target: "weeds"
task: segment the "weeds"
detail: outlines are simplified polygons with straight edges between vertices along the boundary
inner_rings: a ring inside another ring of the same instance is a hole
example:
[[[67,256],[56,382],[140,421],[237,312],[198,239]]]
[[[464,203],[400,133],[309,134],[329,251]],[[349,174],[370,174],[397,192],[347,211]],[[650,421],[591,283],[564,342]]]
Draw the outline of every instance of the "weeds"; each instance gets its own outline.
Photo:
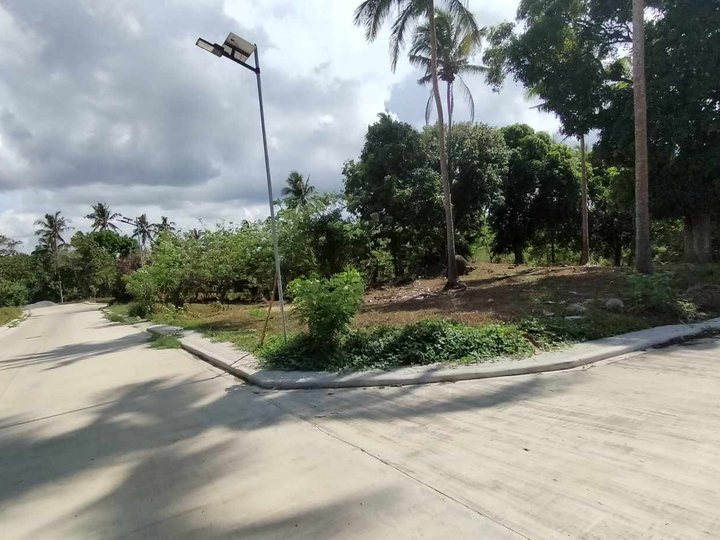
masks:
[[[153,336],[153,337],[150,343],[150,347],[156,349],[181,349],[181,342],[177,336],[169,335],[161,335],[159,336]]]

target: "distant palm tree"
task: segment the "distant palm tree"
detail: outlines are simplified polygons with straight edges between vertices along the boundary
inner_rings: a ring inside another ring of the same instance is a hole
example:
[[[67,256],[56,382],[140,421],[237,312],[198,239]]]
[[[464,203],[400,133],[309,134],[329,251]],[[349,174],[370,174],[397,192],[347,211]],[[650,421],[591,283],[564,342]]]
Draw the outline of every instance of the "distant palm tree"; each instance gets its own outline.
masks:
[[[93,221],[92,226],[92,231],[119,230],[118,226],[117,226],[112,222],[119,218],[120,214],[111,212],[110,207],[105,203],[99,202],[92,206],[93,212],[84,217]]]
[[[144,266],[145,262],[145,252],[147,244],[153,240],[153,225],[149,222],[146,214],[143,214],[134,220],[134,228],[132,237],[137,239],[140,244],[141,266]]]
[[[438,42],[435,24],[435,0],[364,0],[355,11],[354,18],[355,24],[364,27],[368,41],[376,39],[386,19],[395,11],[397,15],[392,24],[390,38],[391,68],[395,70],[400,52],[405,42],[406,36],[420,20],[428,24],[430,50],[430,75],[438,118],[439,158],[444,200],[447,249],[447,281],[446,288],[454,288],[460,283],[457,269],[451,192],[446,151],[444,119],[438,76]],[[462,25],[466,26],[479,36],[480,32],[472,13],[466,6],[465,0],[438,0]]]
[[[40,247],[53,255],[56,275],[59,284],[60,304],[64,302],[62,282],[59,272],[59,247],[67,243],[62,235],[67,232],[70,228],[67,223],[66,218],[61,216],[59,211],[52,214],[45,214],[44,219],[40,220],[36,220],[34,224],[39,227],[35,232],[39,239]]]
[[[310,184],[310,177],[305,178],[297,171],[292,171],[286,180],[286,187],[282,188],[281,195],[284,197],[288,198],[290,206],[305,206],[309,200],[309,196],[315,191],[315,187]]]
[[[154,230],[159,234],[166,233],[172,233],[176,232],[175,222],[169,220],[169,218],[165,216],[161,216],[161,222],[153,225]]]
[[[188,237],[194,240],[199,240],[205,235],[205,231],[201,229],[195,228],[194,228],[187,232]]]
[[[463,25],[445,10],[437,9],[435,13],[435,22],[437,39],[438,67],[438,78],[446,84],[446,100],[448,111],[448,139],[452,127],[454,107],[454,85],[456,80],[470,108],[470,118],[474,121],[474,100],[469,88],[462,77],[463,74],[483,74],[487,69],[483,66],[471,64],[471,58],[478,46],[480,34],[467,25]],[[425,75],[417,81],[422,85],[429,85],[432,81],[431,58],[431,32],[428,22],[417,27],[409,53],[409,59],[412,65],[425,71]],[[425,121],[429,124],[432,111],[434,107],[434,96],[432,90],[426,105]]]

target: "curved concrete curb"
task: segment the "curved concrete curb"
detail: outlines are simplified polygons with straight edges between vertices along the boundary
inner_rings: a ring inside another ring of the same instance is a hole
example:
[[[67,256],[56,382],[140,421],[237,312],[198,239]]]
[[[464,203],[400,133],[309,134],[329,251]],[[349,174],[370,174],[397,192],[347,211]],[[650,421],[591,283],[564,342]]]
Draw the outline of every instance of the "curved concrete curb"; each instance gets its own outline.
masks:
[[[183,349],[220,368],[248,382],[267,389],[309,389],[412,385],[521,375],[570,369],[649,348],[661,346],[700,335],[708,331],[720,330],[720,318],[692,324],[663,326],[575,345],[564,351],[539,354],[525,360],[513,361],[504,361],[466,366],[430,365],[383,371],[358,372],[346,375],[324,372],[264,370],[258,367],[260,362],[249,353],[238,351],[228,344],[213,342],[195,332],[184,332],[181,328],[157,325],[144,328],[154,335],[178,335]]]

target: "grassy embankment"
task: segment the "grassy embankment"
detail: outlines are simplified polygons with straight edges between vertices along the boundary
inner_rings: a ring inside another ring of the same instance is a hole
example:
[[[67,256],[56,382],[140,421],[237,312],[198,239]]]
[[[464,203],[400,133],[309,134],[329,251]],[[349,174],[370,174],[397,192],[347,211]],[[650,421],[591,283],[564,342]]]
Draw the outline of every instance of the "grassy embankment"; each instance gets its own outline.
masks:
[[[154,321],[200,331],[215,340],[230,342],[242,350],[252,351],[264,358],[267,366],[277,368],[349,370],[429,363],[439,360],[460,363],[491,361],[499,356],[518,358],[543,350],[656,326],[706,318],[720,312],[720,268],[716,266],[695,267],[682,265],[662,268],[658,274],[648,279],[634,276],[630,270],[601,267],[532,267],[481,263],[464,281],[468,290],[455,293],[442,293],[443,279],[419,280],[407,286],[369,290],[363,307],[353,321],[353,331],[340,350],[309,348],[301,338],[295,338],[292,349],[282,351],[278,348],[281,323],[277,306],[273,309],[264,346],[259,345],[267,309],[264,305],[191,304],[181,309],[163,309],[153,316]],[[127,315],[127,306],[117,305],[110,308],[110,317],[121,318]],[[304,330],[292,315],[288,319],[290,333],[297,336]]]
[[[0,307],[0,326],[4,326],[14,320],[19,318],[22,314],[22,310],[18,307]]]

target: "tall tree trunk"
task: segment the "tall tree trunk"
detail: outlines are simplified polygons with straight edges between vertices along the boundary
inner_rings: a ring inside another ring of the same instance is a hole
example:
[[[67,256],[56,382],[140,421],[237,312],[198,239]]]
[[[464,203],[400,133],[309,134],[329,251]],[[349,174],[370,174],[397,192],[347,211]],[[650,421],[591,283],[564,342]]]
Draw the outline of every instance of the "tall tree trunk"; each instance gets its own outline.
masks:
[[[588,197],[587,171],[586,162],[586,157],[585,134],[580,136],[581,162],[581,205],[582,227],[582,247],[581,252],[580,265],[584,265],[588,264],[590,255],[589,232]]]
[[[614,247],[613,250],[613,262],[614,266],[621,266],[622,260],[622,246],[620,242],[617,242]]]
[[[646,102],[644,4],[644,0],[633,0],[633,78],[635,141],[635,242],[636,246],[635,255],[635,266],[638,273],[648,274],[652,273],[649,203],[648,172],[647,115]]]
[[[685,261],[693,263],[709,263],[711,260],[711,240],[712,222],[709,214],[705,213],[699,213],[686,216],[684,220],[685,252]]]
[[[452,135],[453,117],[453,112],[454,108],[452,83],[447,81],[447,95],[448,119],[447,149],[448,174],[451,187],[454,180],[452,173],[452,143],[451,139]]]
[[[54,255],[56,276],[58,281],[59,289],[60,304],[64,304],[64,299],[62,283],[61,277],[59,273],[59,259],[57,238],[56,236],[53,240]]]
[[[518,245],[514,245],[516,246],[513,246],[514,258],[514,264],[519,265],[525,264],[524,263],[524,255],[522,246]]]
[[[455,252],[455,240],[452,205],[446,148],[444,118],[438,80],[437,59],[437,44],[434,11],[434,0],[428,0],[427,16],[429,24],[431,41],[431,75],[433,90],[438,116],[438,131],[441,175],[444,199],[444,204],[446,227],[447,253],[447,279],[446,288],[454,288],[459,283]]]

